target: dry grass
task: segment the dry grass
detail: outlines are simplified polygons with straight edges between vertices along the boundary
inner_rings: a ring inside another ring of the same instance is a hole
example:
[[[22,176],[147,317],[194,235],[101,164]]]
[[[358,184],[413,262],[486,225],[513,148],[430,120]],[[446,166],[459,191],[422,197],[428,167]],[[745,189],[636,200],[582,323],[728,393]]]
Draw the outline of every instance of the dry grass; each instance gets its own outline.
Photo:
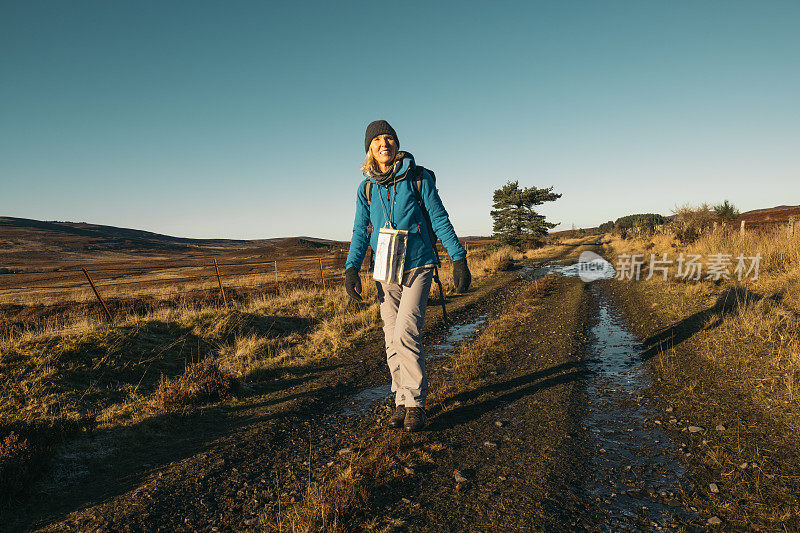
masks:
[[[670,259],[677,259],[678,253],[691,254],[699,254],[706,258],[713,254],[730,254],[732,262],[731,269],[731,278],[735,278],[733,271],[736,265],[736,258],[741,254],[747,257],[761,256],[758,280],[744,279],[744,283],[750,288],[773,294],[781,293],[781,302],[800,313],[800,231],[793,236],[782,227],[762,232],[746,232],[743,236],[737,231],[728,231],[706,232],[697,241],[684,246],[672,234],[658,234],[649,238],[625,240],[608,236],[604,238],[606,242],[612,244],[615,253],[642,253],[648,262],[652,253],[658,258],[666,253]],[[679,281],[674,278],[675,271],[674,266],[670,273],[670,281]]]
[[[171,380],[163,379],[153,395],[152,404],[158,411],[163,411],[211,401],[220,401],[230,397],[236,383],[231,377],[222,373],[213,359],[207,356],[199,362],[191,364],[183,374]]]
[[[557,250],[584,245],[589,241],[595,241],[593,237],[583,237],[568,239],[549,245],[533,249],[529,249],[521,251],[511,246],[503,246],[491,253],[481,251],[470,253],[468,262],[473,276],[477,271],[478,275],[509,270],[513,268],[516,262],[527,260],[538,261],[552,258]]]
[[[102,263],[86,266],[101,295],[107,300],[114,299],[148,298],[165,299],[175,295],[205,291],[218,291],[218,283],[211,257],[206,264],[197,264],[196,260],[186,259],[194,264],[175,264],[159,266],[157,262],[145,263],[135,257],[109,266]],[[265,261],[261,258],[233,257],[226,259],[220,257],[220,272],[224,287],[245,290],[283,284],[299,278],[319,281],[321,258],[325,277],[328,282],[341,277],[345,255],[338,253],[307,255],[277,259],[278,273],[273,270],[274,261]],[[65,269],[51,270],[56,264],[47,264],[44,272],[13,275],[0,280],[0,304],[37,305],[49,305],[64,302],[93,302],[95,297],[83,273],[68,264]]]
[[[102,297],[107,300],[147,298],[166,300],[177,296],[203,292],[218,293],[218,283],[212,263],[148,268],[142,266],[138,259],[132,259],[127,262],[114,265],[115,271],[107,271],[102,264],[97,266],[98,272],[92,272],[91,264],[87,267]],[[278,259],[278,272],[273,271],[273,261],[264,261],[259,258],[256,264],[247,265],[248,258],[240,257],[224,260],[219,267],[224,287],[244,292],[290,284],[302,279],[321,284],[319,262],[322,258],[324,276],[327,284],[341,283],[346,252],[335,254],[298,256],[287,259]],[[82,272],[71,269],[67,271],[49,271],[37,274],[31,273],[16,277],[10,277],[0,284],[0,304],[32,305],[53,305],[65,302],[95,302],[95,297]],[[485,246],[473,243],[469,257],[480,257]],[[447,259],[446,254],[440,252],[440,257]]]
[[[130,316],[111,326],[98,321],[81,320],[63,328],[52,327],[0,340],[0,371],[5,379],[0,384],[0,414],[29,421],[38,418],[79,417],[98,408],[100,412],[114,404],[139,400],[155,391],[161,375],[174,378],[188,363],[211,355],[222,372],[235,377],[245,377],[255,371],[273,369],[284,365],[305,364],[338,356],[355,341],[379,327],[377,289],[367,273],[362,278],[364,305],[354,306],[341,287],[325,290],[315,286],[303,287],[276,295],[266,295],[230,308],[214,306],[159,309],[143,316]],[[445,269],[440,274],[449,292],[453,290],[450,271]],[[484,259],[489,263],[498,264],[495,254]],[[492,272],[476,269],[475,278]]]
[[[720,486],[721,495],[708,499],[698,495],[697,505],[710,514],[718,514],[735,530],[796,530],[800,514],[797,498],[797,436],[800,431],[800,400],[796,386],[800,377],[800,310],[798,245],[800,241],[782,228],[762,233],[708,232],[691,244],[683,245],[667,234],[644,240],[605,239],[617,253],[667,253],[674,258],[678,253],[708,255],[714,253],[751,256],[762,255],[759,279],[682,281],[670,276],[666,282],[659,277],[636,283],[636,293],[644,297],[660,320],[668,324],[689,326],[688,338],[676,347],[667,345],[654,361],[654,369],[670,393],[668,400],[700,426],[712,427],[722,422],[730,430],[714,435],[703,436],[714,445],[703,446],[692,464],[701,486],[712,481]],[[741,469],[741,464],[762,465],[748,470]],[[691,323],[692,317],[703,317],[700,324]]]
[[[15,432],[11,430],[0,442],[0,501],[4,502],[13,495],[16,487],[22,486],[29,477],[32,469],[34,455],[30,445],[27,440],[18,436]]]
[[[353,454],[349,460],[334,471],[331,478],[308,484],[303,500],[299,504],[280,510],[277,516],[273,518],[263,517],[262,524],[266,529],[277,531],[308,532],[317,531],[335,532],[352,530],[349,526],[350,519],[354,514],[367,509],[373,489],[384,478],[400,468],[403,456],[397,452],[403,447],[401,435],[397,432],[387,432],[383,431],[363,436],[359,452]]]
[[[732,314],[716,313],[709,318],[708,326],[716,326],[714,332],[707,335],[704,355],[717,366],[726,368],[746,386],[758,403],[774,415],[796,411],[800,405],[796,384],[800,381],[800,321],[794,312],[768,298],[760,298],[746,293],[740,296],[734,306],[736,310]],[[788,419],[800,431],[800,418],[791,415]]]
[[[203,403],[225,400],[231,396],[232,379],[259,379],[258,371],[288,367],[334,358],[359,338],[378,328],[376,289],[365,283],[366,306],[356,307],[349,304],[343,289],[302,288],[280,295],[266,296],[242,306],[228,309],[218,307],[162,309],[145,316],[131,316],[112,326],[90,321],[75,323],[71,329],[31,332],[0,342],[0,439],[6,438],[12,429],[45,426],[51,429],[36,440],[37,450],[49,451],[53,444],[83,427],[109,428],[136,423],[167,410],[179,410]],[[15,434],[24,439],[29,435],[18,430]]]
[[[536,312],[536,308],[531,305],[531,301],[544,295],[553,282],[553,277],[547,277],[530,284],[521,292],[515,303],[500,316],[483,328],[479,336],[462,348],[454,358],[453,379],[431,391],[429,398],[431,404],[440,403],[445,407],[447,398],[459,392],[477,380],[486,377],[493,369],[490,361],[497,360],[501,354],[507,350],[507,340],[515,327],[526,320]]]
[[[277,294],[264,295],[226,308],[214,305],[199,307],[192,305],[161,309],[139,316],[127,316],[111,326],[95,320],[82,319],[64,327],[47,327],[0,340],[0,439],[10,439],[12,428],[49,427],[40,446],[46,450],[57,436],[87,427],[104,429],[135,423],[163,411],[180,409],[207,402],[223,401],[231,396],[234,380],[260,379],[261,373],[334,359],[353,346],[356,341],[380,329],[376,286],[367,273],[362,278],[364,305],[353,305],[341,285],[327,290],[308,284]],[[480,267],[482,260],[497,265],[497,258],[479,251],[469,252],[475,279],[493,273],[493,269]],[[25,447],[8,441],[4,446],[7,454],[17,454],[22,461]],[[441,275],[449,293],[453,290],[450,269],[445,266]],[[25,443],[26,434],[15,431],[14,436]]]
[[[791,236],[783,227],[768,231],[739,233],[732,231],[707,232],[691,244],[683,245],[671,235],[656,235],[650,238],[624,240],[608,236],[604,239],[616,254],[644,253],[648,262],[651,254],[668,254],[668,258],[675,259],[680,254],[701,254],[704,259],[713,254],[732,254],[734,268],[738,254],[750,257],[760,254],[762,258],[758,280],[746,275],[740,282],[733,274],[729,280],[685,281],[675,277],[675,267],[670,270],[667,282],[659,275],[644,283],[643,288],[656,295],[661,295],[655,303],[676,322],[695,310],[710,309],[724,299],[727,303],[708,317],[700,353],[767,412],[800,429],[800,404],[796,385],[800,379],[800,235]]]
[[[720,486],[718,496],[699,490],[694,503],[704,514],[720,516],[729,530],[796,531],[800,522],[797,475],[798,437],[800,433],[800,399],[797,388],[800,377],[800,283],[800,236],[790,236],[784,227],[764,232],[706,232],[692,243],[683,245],[670,235],[659,235],[646,239],[621,240],[607,236],[604,240],[616,254],[625,253],[667,254],[674,259],[679,253],[708,255],[720,253],[762,257],[759,279],[681,281],[671,272],[666,282],[659,275],[648,281],[631,282],[634,316],[642,317],[645,327],[668,326],[664,332],[679,340],[666,342],[652,362],[664,399],[678,414],[696,424],[710,429],[694,442],[696,454],[687,462],[700,489],[712,482]],[[723,431],[709,430],[722,423]]]
[[[190,363],[209,355],[224,374],[245,378],[256,371],[335,357],[356,340],[377,327],[377,298],[375,288],[365,283],[366,306],[355,308],[349,303],[343,290],[300,289],[281,295],[257,299],[241,307],[227,309],[218,307],[166,309],[141,317],[130,317],[113,326],[87,321],[75,324],[69,330],[33,332],[0,342],[0,372],[5,378],[0,385],[0,415],[29,422],[39,419],[77,419],[95,415],[101,424],[110,424],[131,416],[158,388],[162,378],[174,378]]]

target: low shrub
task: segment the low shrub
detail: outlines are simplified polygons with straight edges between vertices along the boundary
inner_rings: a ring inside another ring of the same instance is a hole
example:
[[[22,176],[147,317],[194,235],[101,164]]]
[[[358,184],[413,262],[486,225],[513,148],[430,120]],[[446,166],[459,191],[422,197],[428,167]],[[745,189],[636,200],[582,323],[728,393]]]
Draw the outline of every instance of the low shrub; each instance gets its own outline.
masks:
[[[231,396],[236,384],[235,380],[221,371],[212,357],[207,356],[202,360],[190,365],[183,374],[172,380],[163,380],[155,392],[152,401],[154,406],[161,409],[172,409],[194,404],[223,400]]]
[[[0,441],[0,500],[6,500],[26,486],[31,469],[34,452],[27,439],[22,438],[12,431]]]

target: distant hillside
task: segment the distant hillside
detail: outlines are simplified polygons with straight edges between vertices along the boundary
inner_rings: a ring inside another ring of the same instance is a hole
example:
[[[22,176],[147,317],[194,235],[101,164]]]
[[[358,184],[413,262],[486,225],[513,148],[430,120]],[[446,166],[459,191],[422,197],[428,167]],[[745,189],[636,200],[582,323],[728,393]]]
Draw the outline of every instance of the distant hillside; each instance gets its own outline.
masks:
[[[294,255],[303,251],[339,247],[344,244],[337,241],[307,237],[276,238],[252,240],[214,239],[195,239],[176,237],[140,230],[85,223],[46,221],[9,217],[0,217],[0,260],[17,264],[23,259],[33,262],[57,256],[72,255],[86,256],[131,254],[168,255],[201,252],[205,253],[222,252],[255,251],[277,255]]]
[[[736,223],[744,220],[747,225],[758,225],[782,223],[787,223],[790,217],[794,217],[796,221],[800,222],[800,205],[796,206],[790,206],[783,205],[775,207],[748,211],[741,214]]]
[[[794,206],[781,205],[775,207],[752,210],[741,213],[737,220],[732,224],[739,224],[743,219],[748,226],[766,226],[777,224],[788,223],[790,217],[794,217],[796,221],[800,224],[800,205]],[[568,237],[578,235],[580,231],[591,234],[599,232],[599,227],[585,228],[562,230],[548,233],[552,237]],[[663,215],[666,221],[672,221],[676,215],[671,214],[669,215]]]

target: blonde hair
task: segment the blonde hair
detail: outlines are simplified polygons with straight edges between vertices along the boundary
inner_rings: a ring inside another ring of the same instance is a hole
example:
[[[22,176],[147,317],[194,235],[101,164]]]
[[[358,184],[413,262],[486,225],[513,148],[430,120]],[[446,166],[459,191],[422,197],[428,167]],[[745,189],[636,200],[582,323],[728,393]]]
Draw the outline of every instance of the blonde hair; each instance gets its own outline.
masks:
[[[377,162],[372,155],[372,151],[370,149],[367,153],[365,161],[360,168],[361,171],[370,176],[374,176],[382,173],[381,172],[377,163]],[[405,156],[405,152],[398,151],[394,159],[390,164],[393,165],[400,160]]]

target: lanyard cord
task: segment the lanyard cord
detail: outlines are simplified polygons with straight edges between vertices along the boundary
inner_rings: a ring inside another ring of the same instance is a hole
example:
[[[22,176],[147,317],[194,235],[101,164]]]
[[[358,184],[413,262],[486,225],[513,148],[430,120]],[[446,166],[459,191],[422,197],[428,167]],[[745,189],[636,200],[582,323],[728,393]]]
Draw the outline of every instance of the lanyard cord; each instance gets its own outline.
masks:
[[[394,193],[393,197],[389,204],[389,217],[387,218],[386,214],[386,210],[380,189],[378,194],[380,201],[385,223],[388,223],[390,228],[394,229],[393,218],[393,208],[396,201],[396,181],[393,185]],[[387,196],[388,194],[388,186],[387,188]],[[380,185],[376,184],[377,185],[380,187]]]

